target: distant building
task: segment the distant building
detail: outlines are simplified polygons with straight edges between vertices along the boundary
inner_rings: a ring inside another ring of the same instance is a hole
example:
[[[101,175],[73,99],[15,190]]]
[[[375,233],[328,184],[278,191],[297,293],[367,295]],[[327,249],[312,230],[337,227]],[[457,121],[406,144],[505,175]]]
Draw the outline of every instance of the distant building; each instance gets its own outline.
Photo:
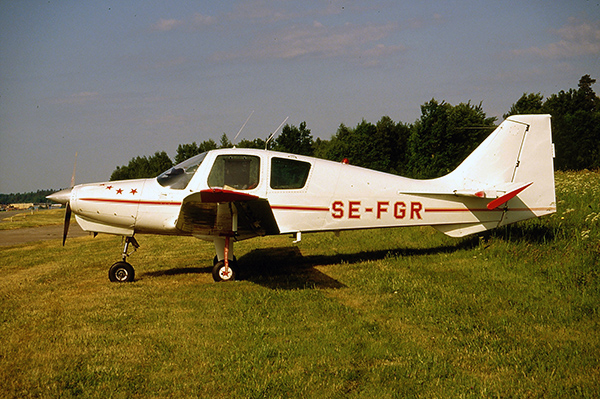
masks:
[[[8,209],[24,210],[32,208],[34,208],[34,204],[32,203],[11,203],[13,204],[9,204]]]

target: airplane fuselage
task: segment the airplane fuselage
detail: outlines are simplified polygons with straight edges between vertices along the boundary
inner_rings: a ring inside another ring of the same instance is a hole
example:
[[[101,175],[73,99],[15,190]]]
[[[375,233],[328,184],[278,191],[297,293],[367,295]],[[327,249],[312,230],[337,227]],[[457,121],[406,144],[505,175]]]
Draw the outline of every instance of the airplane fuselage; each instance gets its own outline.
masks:
[[[260,198],[267,198],[280,233],[308,232],[419,225],[448,225],[458,223],[477,223],[498,222],[505,212],[531,217],[532,209],[521,207],[487,209],[485,198],[467,198],[451,194],[434,196],[426,194],[436,184],[436,180],[415,180],[336,162],[269,151],[241,149],[226,149],[208,152],[204,159],[185,188],[177,189],[159,184],[157,178],[108,182],[79,185],[72,190],[71,207],[82,229],[97,232],[126,235],[142,234],[192,235],[208,239],[206,232],[178,228],[181,207],[186,197],[192,194],[212,189],[210,176],[217,157],[251,157],[257,165],[252,187],[245,188],[240,185],[234,190]],[[277,180],[277,169],[281,163],[293,172],[301,171],[301,181]],[[216,213],[217,203],[206,205]],[[404,194],[404,192],[426,192],[420,195]],[[541,208],[538,212],[552,211]]]
[[[556,212],[550,115],[522,115],[508,118],[452,172],[440,178],[427,180],[411,179],[341,163],[303,156],[256,149],[220,149],[199,154],[173,167],[156,178],[85,184],[53,194],[47,198],[67,205],[63,241],[67,235],[71,211],[83,230],[126,236],[122,262],[115,263],[109,271],[110,281],[134,281],[134,269],[126,261],[129,245],[138,246],[134,234],[186,235],[213,241],[216,253],[213,276],[216,281],[231,280],[235,274],[229,263],[235,264],[232,242],[258,236],[282,234],[310,232],[429,225],[450,236],[457,237],[480,232],[523,220]]]

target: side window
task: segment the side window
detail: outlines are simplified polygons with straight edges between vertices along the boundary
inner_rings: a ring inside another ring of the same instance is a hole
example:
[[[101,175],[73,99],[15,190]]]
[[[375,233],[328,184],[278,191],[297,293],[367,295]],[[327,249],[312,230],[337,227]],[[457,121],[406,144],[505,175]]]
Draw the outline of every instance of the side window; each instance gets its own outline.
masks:
[[[308,178],[311,166],[311,163],[290,159],[273,157],[271,161],[271,174],[270,185],[272,189],[300,189],[304,187]]]
[[[220,187],[225,189],[248,190],[256,188],[259,182],[260,162],[260,157],[244,155],[221,155],[216,158],[208,178],[208,183],[210,187]]]

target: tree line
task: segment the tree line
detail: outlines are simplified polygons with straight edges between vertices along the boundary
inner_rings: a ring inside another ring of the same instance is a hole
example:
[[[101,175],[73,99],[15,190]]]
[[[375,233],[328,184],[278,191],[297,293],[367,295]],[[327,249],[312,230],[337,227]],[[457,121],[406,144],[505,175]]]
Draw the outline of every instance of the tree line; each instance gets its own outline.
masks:
[[[27,203],[32,203],[36,204],[49,202],[45,197],[57,191],[55,190],[39,190],[35,192],[19,193],[4,194],[0,194],[0,204],[4,204]]]
[[[341,124],[329,140],[315,139],[304,121],[299,126],[285,125],[280,135],[266,145],[266,139],[242,140],[235,146],[239,148],[259,148],[311,156],[337,161],[348,160],[351,164],[414,178],[431,178],[443,175],[454,169],[495,128],[496,118],[486,116],[481,104],[463,103],[453,105],[433,99],[421,105],[421,116],[413,123],[394,122],[390,117],[384,116],[374,124],[365,120],[352,127]],[[579,80],[577,89],[562,90],[546,98],[539,93],[524,93],[509,109],[504,118],[514,114],[552,114],[553,140],[556,152],[554,163],[556,170],[600,169],[600,99],[591,86],[597,81],[586,74]],[[197,154],[214,149],[233,147],[232,143],[224,132],[218,143],[211,139],[199,143],[179,144],[174,160],[164,151],[157,151],[154,155],[133,157],[127,165],[119,166],[111,173],[110,180],[119,180],[154,177],[173,166]],[[0,203],[46,202],[45,196],[56,190],[40,190],[31,193],[0,194]]]
[[[376,124],[363,120],[354,127],[341,124],[329,140],[315,139],[304,121],[299,126],[285,125],[279,135],[267,144],[266,139],[242,140],[235,146],[239,148],[259,148],[317,157],[337,161],[347,160],[351,164],[414,178],[432,178],[442,176],[457,167],[490,133],[496,126],[496,118],[486,116],[481,104],[463,103],[455,105],[433,99],[421,105],[421,117],[411,124],[393,121],[389,116],[383,116]],[[591,87],[597,81],[586,74],[579,81],[578,88],[560,92],[545,99],[540,93],[524,93],[503,117],[515,114],[552,114],[553,140],[556,148],[555,169],[560,170],[600,169],[600,100]],[[199,143],[180,144],[172,161],[164,150],[151,156],[134,157],[128,164],[116,168],[109,179],[114,180],[153,177],[190,157],[205,151],[233,146],[226,134],[222,134],[219,143],[211,139]]]

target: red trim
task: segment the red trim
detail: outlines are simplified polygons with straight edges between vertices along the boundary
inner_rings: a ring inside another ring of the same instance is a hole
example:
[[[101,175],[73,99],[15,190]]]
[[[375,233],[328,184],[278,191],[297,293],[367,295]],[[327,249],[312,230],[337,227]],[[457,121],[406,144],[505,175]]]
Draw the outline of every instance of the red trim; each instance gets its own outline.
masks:
[[[216,188],[201,190],[200,193],[202,202],[211,203],[227,202],[244,201],[254,200],[259,198],[257,196],[241,192],[222,189]]]
[[[272,205],[271,208],[277,210],[284,210],[305,211],[324,211],[328,212],[330,208],[320,207],[298,206],[292,206],[276,205]]]
[[[130,204],[153,205],[174,205],[181,206],[183,202],[174,202],[160,201],[138,200],[113,199],[103,198],[81,198],[78,200],[85,201],[105,202],[112,203]]]
[[[481,212],[500,211],[502,211],[498,209],[494,209],[490,210],[486,208],[476,208],[472,209],[468,208],[425,208],[424,212],[434,212],[438,213],[449,212]]]
[[[502,196],[488,203],[487,208],[491,210],[496,208],[513,198],[521,192],[530,186],[533,182],[505,194]]]
[[[476,208],[472,209],[466,208],[426,208],[425,212],[441,213],[448,212],[501,212],[505,210],[497,208],[492,209],[482,208]],[[534,208],[509,208],[506,210],[512,212],[521,211],[556,211],[556,208],[552,207],[538,207]]]

